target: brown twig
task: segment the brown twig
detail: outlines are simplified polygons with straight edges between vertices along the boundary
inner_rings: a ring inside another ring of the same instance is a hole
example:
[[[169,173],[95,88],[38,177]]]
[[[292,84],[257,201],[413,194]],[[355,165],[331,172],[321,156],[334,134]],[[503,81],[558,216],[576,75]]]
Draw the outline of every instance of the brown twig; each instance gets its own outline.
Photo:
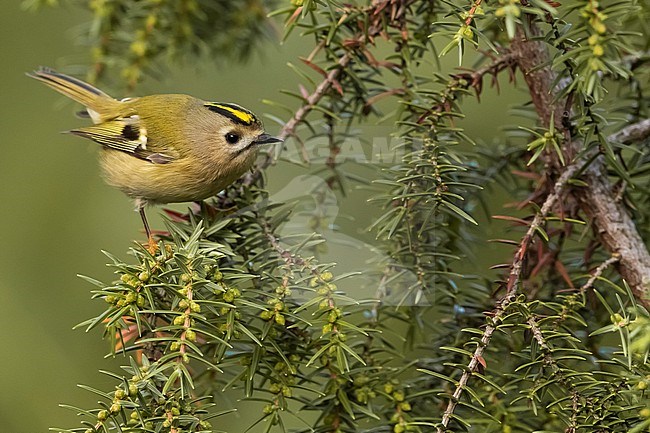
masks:
[[[609,258],[598,266],[594,271],[588,280],[579,288],[578,294],[582,295],[583,294],[592,287],[595,282],[609,266],[616,263],[620,261],[620,255],[615,253]]]
[[[329,90],[336,81],[341,71],[345,69],[352,59],[352,54],[348,52],[341,57],[337,63],[337,67],[331,70],[327,75],[327,76],[306,99],[306,102],[297,110],[289,121],[284,125],[279,134],[279,138],[285,139],[295,134],[295,131],[298,125]]]
[[[558,319],[554,321],[554,329],[558,329],[562,323],[566,321],[570,317],[569,314],[572,310],[578,299],[584,295],[588,290],[592,288],[596,280],[601,277],[602,273],[610,266],[620,260],[620,256],[618,254],[614,254],[598,266],[593,272],[586,282],[580,287],[578,291],[570,294],[563,300],[562,309],[558,314]]]
[[[475,1],[472,6],[468,13],[468,17],[466,18],[465,23],[466,27],[471,25],[474,18],[474,15],[476,11],[480,6],[482,2],[482,0],[475,0]]]

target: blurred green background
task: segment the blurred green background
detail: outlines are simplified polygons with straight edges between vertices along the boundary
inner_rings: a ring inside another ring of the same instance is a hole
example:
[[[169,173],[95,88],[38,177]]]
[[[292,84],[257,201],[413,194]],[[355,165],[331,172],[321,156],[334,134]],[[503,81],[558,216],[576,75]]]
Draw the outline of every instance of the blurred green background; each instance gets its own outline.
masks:
[[[60,402],[86,408],[95,407],[97,397],[75,385],[81,383],[109,391],[114,383],[97,370],[115,370],[125,359],[103,359],[109,348],[100,331],[72,330],[74,325],[102,311],[103,302],[90,300],[91,286],[75,275],[82,274],[104,281],[113,279],[102,249],[124,258],[133,240],[144,241],[141,224],[131,202],[118,191],[104,185],[98,173],[95,144],[59,132],[84,124],[72,114],[80,108],[23,74],[43,64],[70,73],[80,72],[74,66],[88,63],[87,49],[74,43],[79,25],[90,17],[84,10],[65,6],[33,13],[22,11],[19,2],[4,1],[0,6],[0,36],[3,58],[0,70],[1,96],[0,219],[0,325],[3,332],[0,407],[0,431],[12,433],[43,432],[49,427],[77,427],[80,423],[74,412],[58,408]],[[262,99],[277,99],[281,88],[296,89],[297,78],[285,64],[309,52],[309,41],[294,36],[287,45],[270,43],[247,64],[216,67],[208,63],[170,69],[170,75],[159,81],[148,79],[137,89],[137,94],[173,92],[187,93],[207,99],[236,102],[258,112],[270,110],[261,103]],[[344,263],[339,272],[365,269],[365,255],[347,245],[357,239],[370,242],[372,237],[363,231],[372,217],[364,200],[369,192],[358,190],[335,220],[343,233],[339,247],[330,247],[327,259]],[[481,105],[467,104],[466,114],[474,121],[464,122],[470,133],[489,142],[506,115],[504,100],[488,90]],[[286,165],[268,172],[271,187],[280,193],[280,198],[289,198],[297,188],[304,193],[304,185],[291,185],[291,180],[305,170]],[[221,428],[238,431],[249,424],[249,420],[232,414]],[[153,227],[162,228],[158,210],[152,209],[148,212]],[[267,120],[269,132],[277,132],[278,126]],[[490,100],[502,108],[489,110]],[[112,89],[106,89],[117,97],[124,96]]]

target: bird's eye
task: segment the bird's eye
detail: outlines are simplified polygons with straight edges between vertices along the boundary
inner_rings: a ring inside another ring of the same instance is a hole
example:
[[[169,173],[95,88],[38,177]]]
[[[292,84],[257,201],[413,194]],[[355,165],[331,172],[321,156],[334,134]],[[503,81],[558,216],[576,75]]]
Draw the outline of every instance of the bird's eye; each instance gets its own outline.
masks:
[[[230,132],[225,135],[225,137],[226,141],[230,144],[235,144],[240,140],[240,136],[236,133]]]

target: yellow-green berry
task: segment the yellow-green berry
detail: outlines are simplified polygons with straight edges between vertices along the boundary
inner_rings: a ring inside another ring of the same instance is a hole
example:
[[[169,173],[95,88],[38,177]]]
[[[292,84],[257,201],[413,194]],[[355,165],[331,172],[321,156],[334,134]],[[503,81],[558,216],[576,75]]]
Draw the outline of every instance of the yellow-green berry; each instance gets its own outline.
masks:
[[[610,319],[613,324],[617,326],[621,327],[625,325],[625,321],[623,317],[618,313],[614,313],[616,314],[611,315]]]
[[[157,19],[156,15],[152,14],[150,14],[149,16],[148,14],[145,24],[146,28],[149,29],[153,28],[156,24],[157,23]]]
[[[135,302],[137,298],[137,294],[134,292],[129,292],[124,299],[125,303],[129,304]]]
[[[594,21],[592,24],[593,29],[598,33],[600,34],[604,34],[607,30],[607,28],[605,24],[600,21]]]
[[[411,411],[411,407],[410,403],[405,401],[405,402],[400,403],[400,405],[399,406],[402,411],[406,412]]]

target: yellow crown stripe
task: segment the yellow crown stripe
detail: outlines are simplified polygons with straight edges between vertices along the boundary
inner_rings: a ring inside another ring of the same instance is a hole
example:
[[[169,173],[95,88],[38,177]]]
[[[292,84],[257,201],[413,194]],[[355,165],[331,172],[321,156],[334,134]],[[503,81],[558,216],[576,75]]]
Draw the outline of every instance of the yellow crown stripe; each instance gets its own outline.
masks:
[[[236,117],[243,123],[250,124],[254,122],[255,118],[251,113],[225,105],[217,104],[212,104],[213,106],[218,108],[229,112]]]

